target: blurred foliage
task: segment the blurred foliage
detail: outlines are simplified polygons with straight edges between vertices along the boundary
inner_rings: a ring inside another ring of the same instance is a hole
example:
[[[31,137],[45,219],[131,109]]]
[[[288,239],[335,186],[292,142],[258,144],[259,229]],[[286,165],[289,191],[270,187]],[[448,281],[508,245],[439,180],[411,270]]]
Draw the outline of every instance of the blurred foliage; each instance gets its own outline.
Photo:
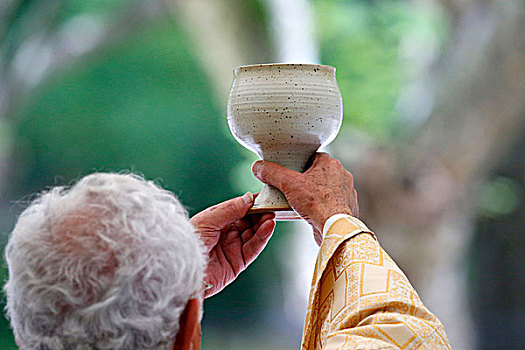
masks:
[[[525,337],[523,337],[523,320],[525,301],[523,290],[525,283],[524,265],[525,237],[524,233],[525,223],[525,137],[522,137],[501,162],[490,179],[480,191],[478,201],[481,215],[476,219],[476,233],[473,237],[467,257],[469,265],[468,275],[469,279],[468,290],[473,318],[478,331],[476,348],[481,350],[500,349],[516,350],[525,348]]]
[[[255,157],[237,144],[227,131],[224,112],[216,109],[207,79],[192,51],[192,44],[171,17],[165,16],[126,36],[114,46],[93,52],[61,68],[38,85],[26,98],[27,103],[9,117],[20,122],[14,127],[15,139],[9,194],[10,200],[16,200],[54,185],[69,184],[83,175],[96,171],[121,171],[125,169],[139,172],[177,194],[192,214],[208,206],[249,190],[255,191],[261,186],[251,175],[250,164]],[[328,1],[314,0],[323,63],[337,67],[337,75],[344,102],[345,125],[364,129],[379,138],[389,138],[400,119],[395,110],[396,100],[411,70],[400,57],[400,46],[405,32],[422,30],[430,25],[405,1]],[[282,308],[274,296],[282,293],[281,274],[275,251],[283,241],[287,226],[280,223],[268,249],[228,290],[205,302],[204,333],[211,327],[222,330],[222,337],[232,336],[241,328],[257,331],[266,310]],[[56,28],[76,16],[90,14],[112,18],[130,0],[92,1],[75,0],[45,2],[26,0],[8,23],[3,34],[8,39],[2,55],[8,58],[16,46],[29,37],[33,28]],[[6,323],[0,326],[0,349],[15,349]],[[252,12],[264,17],[262,23],[269,23],[259,1],[246,2]],[[41,14],[54,6],[60,7],[56,14],[42,23]],[[204,336],[204,348],[211,348]],[[234,343],[224,342],[226,348]]]
[[[16,52],[19,45],[24,43],[25,40],[36,34],[40,35],[57,30],[67,21],[76,16],[90,14],[110,16],[118,13],[122,5],[131,1],[129,0],[100,0],[84,1],[80,0],[54,1],[27,0],[12,3],[12,11],[7,11],[0,15],[0,36],[2,43],[2,50],[0,53],[4,58],[2,64],[8,62]]]
[[[247,190],[242,184],[251,184],[249,189],[256,190],[261,185],[251,179],[250,164],[253,157],[229,136],[224,112],[216,109],[207,79],[192,52],[192,45],[171,17],[163,17],[129,36],[115,46],[96,51],[61,68],[36,87],[26,98],[27,103],[8,118],[21,121],[15,126],[13,164],[9,180],[10,186],[8,196],[12,202],[54,185],[68,185],[83,175],[96,171],[120,171],[124,169],[139,172],[177,194],[192,214]],[[272,286],[265,277],[271,274],[274,282],[279,280],[276,257],[270,251],[264,253],[252,266],[249,274],[243,274],[228,291],[206,302],[205,328],[217,326],[225,327],[256,326],[260,323],[259,317],[267,308],[269,295],[281,286]],[[102,1],[91,2],[71,1],[61,9],[58,24],[71,17],[88,13],[108,15],[113,7]],[[16,348],[6,321],[2,320],[0,327],[0,349]],[[15,39],[15,33],[21,37],[27,36],[22,27],[16,28],[15,24],[10,35]],[[240,168],[239,163],[243,165],[242,176],[231,175]],[[5,281],[6,270],[2,272]]]
[[[228,172],[239,157],[234,141],[226,139],[220,131],[224,126],[221,112],[214,109],[206,79],[190,52],[188,44],[176,26],[170,20],[160,20],[111,50],[96,53],[60,71],[38,87],[30,98],[30,102],[19,117],[18,136],[15,147],[17,162],[13,182],[18,184],[17,192],[21,194],[33,192],[54,184],[67,184],[82,175],[96,170],[103,171],[137,170],[177,193],[192,213],[232,195]]]
[[[135,33],[109,50],[98,51],[58,71],[37,87],[27,98],[27,105],[10,118],[21,121],[16,128],[12,174],[9,180],[11,185],[9,197],[15,201],[30,193],[38,192],[52,185],[66,185],[83,175],[96,171],[119,171],[126,169],[141,173],[177,194],[192,214],[208,206],[236,195],[230,177],[231,170],[240,158],[240,147],[224,133],[225,123],[224,113],[215,109],[206,77],[191,52],[191,45],[171,18],[166,17]],[[223,302],[222,308],[228,308],[231,303]],[[9,342],[0,347],[7,350]],[[9,331],[6,324],[1,331]],[[247,286],[257,284],[246,282]]]
[[[18,349],[14,341],[14,338],[8,322],[6,318],[0,316],[0,349],[5,350],[13,350]],[[2,264],[2,268],[0,268],[0,280],[2,284],[7,280],[8,274],[7,268],[4,267],[4,264]],[[4,310],[5,304],[5,296],[2,294],[0,306],[2,311]],[[3,252],[4,244],[0,244]]]
[[[479,206],[482,214],[489,217],[494,218],[511,214],[515,212],[521,204],[523,195],[520,183],[512,179],[499,176],[494,179],[486,183],[481,190],[479,201]]]
[[[421,40],[427,40],[438,33],[443,33],[443,24],[440,17],[423,7],[419,8],[412,3],[404,1],[314,0],[314,3],[321,46],[322,63],[337,67],[337,78],[343,99],[344,117],[343,132],[350,127],[360,129],[382,141],[393,137],[393,133],[398,132],[401,124],[401,119],[396,110],[396,104],[401,93],[416,69],[404,57],[402,50],[403,43],[408,36],[417,36]]]

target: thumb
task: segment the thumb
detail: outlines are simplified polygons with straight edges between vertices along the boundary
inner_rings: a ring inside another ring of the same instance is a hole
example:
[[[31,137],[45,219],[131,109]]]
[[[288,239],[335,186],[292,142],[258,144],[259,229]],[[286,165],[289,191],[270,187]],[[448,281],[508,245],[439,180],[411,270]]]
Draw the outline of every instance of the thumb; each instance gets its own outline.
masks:
[[[322,240],[323,240],[323,236],[320,230],[318,229],[314,226],[312,226],[313,230],[313,234],[315,242],[319,245],[317,246],[321,246]]]
[[[211,207],[205,210],[206,216],[206,222],[208,225],[216,227],[220,229],[244,217],[253,204],[254,198],[252,192],[248,192],[242,196],[234,198]]]
[[[276,187],[281,190],[287,184],[294,181],[294,180],[300,173],[287,168],[280,165],[276,163],[268,161],[256,161],[252,166],[252,171],[255,177],[256,177],[262,182]]]

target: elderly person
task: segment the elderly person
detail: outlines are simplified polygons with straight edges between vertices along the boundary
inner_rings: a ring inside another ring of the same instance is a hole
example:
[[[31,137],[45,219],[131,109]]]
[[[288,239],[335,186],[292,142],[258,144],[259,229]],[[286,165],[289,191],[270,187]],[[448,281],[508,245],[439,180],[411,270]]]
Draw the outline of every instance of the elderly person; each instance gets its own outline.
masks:
[[[249,193],[205,210],[188,220],[186,211],[172,194],[134,175],[94,174],[84,178],[70,189],[56,188],[40,196],[22,214],[9,240],[6,252],[10,275],[6,287],[8,312],[20,349],[200,349],[201,298],[210,296],[222,290],[258,256],[268,241],[274,229],[274,214],[246,216],[254,197]],[[262,181],[280,188],[298,213],[313,226],[316,240],[321,246],[313,282],[303,338],[303,349],[375,348],[448,348],[448,341],[439,320],[426,309],[404,275],[378,244],[373,234],[357,219],[358,209],[352,176],[327,154],[318,154],[311,168],[302,175],[269,162],[256,162],[253,168],[254,174]]]
[[[201,293],[204,289],[204,272],[208,263],[208,279],[214,283],[208,293],[216,293],[238,275],[264,247],[274,228],[273,214],[243,218],[253,203],[251,194],[231,200],[200,214],[196,221],[201,229],[201,236],[196,234],[185,209],[173,194],[135,175],[101,174],[88,175],[70,189],[55,188],[37,198],[20,216],[7,245],[6,256],[9,268],[9,280],[5,286],[8,313],[20,349],[173,349],[176,335],[180,333],[179,346],[188,346],[200,321]]]

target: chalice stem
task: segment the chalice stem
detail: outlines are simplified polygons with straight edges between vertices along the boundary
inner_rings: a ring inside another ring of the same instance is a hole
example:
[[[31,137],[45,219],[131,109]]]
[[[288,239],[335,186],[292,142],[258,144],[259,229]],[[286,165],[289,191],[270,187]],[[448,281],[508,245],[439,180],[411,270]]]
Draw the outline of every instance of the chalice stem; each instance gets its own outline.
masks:
[[[283,193],[280,190],[273,186],[264,184],[259,194],[255,200],[253,208],[255,210],[259,209],[258,212],[271,212],[280,209],[289,209],[291,208]]]
[[[302,219],[292,208],[289,204],[284,195],[280,190],[273,186],[264,184],[255,201],[253,207],[249,210],[248,214],[254,214],[271,212],[275,212],[277,220],[288,221]]]
[[[256,213],[275,212],[277,220],[293,220],[300,219],[300,216],[292,209],[285,196],[280,190],[273,186],[264,184],[252,207],[249,212],[254,214]],[[310,156],[316,151],[305,147],[306,150],[302,152],[298,151],[283,155],[278,155],[279,159],[275,153],[271,151],[263,158],[269,160],[278,159],[280,160],[280,164],[292,170],[303,172]]]

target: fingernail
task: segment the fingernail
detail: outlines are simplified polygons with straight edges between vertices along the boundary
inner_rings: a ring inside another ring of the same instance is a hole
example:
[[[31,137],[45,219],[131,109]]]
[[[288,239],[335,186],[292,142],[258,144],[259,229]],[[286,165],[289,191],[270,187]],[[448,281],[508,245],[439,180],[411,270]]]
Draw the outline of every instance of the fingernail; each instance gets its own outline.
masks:
[[[252,168],[252,172],[257,178],[258,176],[258,172],[260,167],[262,163],[262,161],[257,161],[253,163]]]
[[[242,197],[242,198],[247,205],[251,205],[253,201],[253,194],[250,192],[246,192]]]

